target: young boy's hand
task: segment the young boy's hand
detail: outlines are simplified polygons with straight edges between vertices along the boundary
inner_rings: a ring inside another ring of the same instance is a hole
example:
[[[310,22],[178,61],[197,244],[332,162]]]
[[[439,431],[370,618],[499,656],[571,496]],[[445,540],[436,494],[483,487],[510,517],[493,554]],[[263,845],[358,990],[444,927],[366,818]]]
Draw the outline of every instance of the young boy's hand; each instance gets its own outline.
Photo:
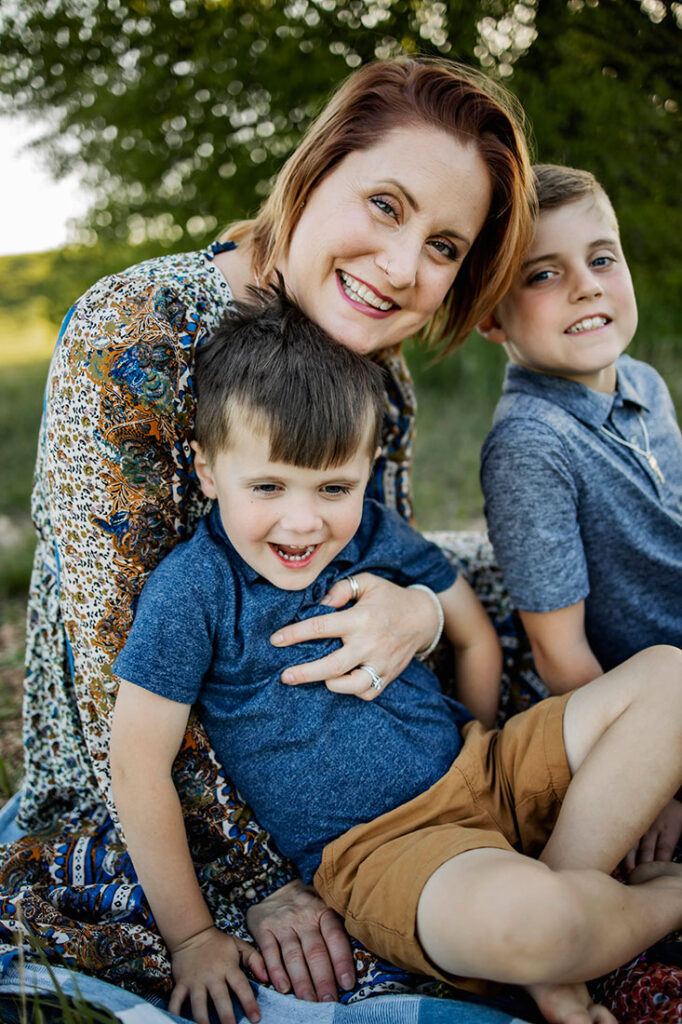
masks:
[[[631,849],[624,860],[623,865],[628,874],[632,872],[637,864],[652,861],[671,861],[682,832],[682,802],[674,798],[663,810],[635,847]]]
[[[189,997],[194,1020],[199,1024],[209,1024],[207,997],[211,998],[221,1024],[235,1024],[230,992],[238,999],[250,1021],[259,1022],[261,1015],[250,984],[240,966],[247,966],[263,982],[267,981],[267,974],[262,957],[249,943],[226,934],[212,926],[186,940],[172,952],[172,968],[175,985],[168,1006],[169,1011],[180,1016],[183,1003]]]

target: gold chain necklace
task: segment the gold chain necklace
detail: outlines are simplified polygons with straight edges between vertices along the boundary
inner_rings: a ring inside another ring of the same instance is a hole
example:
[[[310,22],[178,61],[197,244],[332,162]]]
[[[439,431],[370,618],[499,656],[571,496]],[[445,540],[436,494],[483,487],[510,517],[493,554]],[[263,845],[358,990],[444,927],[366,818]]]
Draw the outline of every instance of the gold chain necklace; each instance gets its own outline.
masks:
[[[645,458],[652,470],[657,476],[661,483],[665,483],[665,478],[663,473],[655,456],[651,450],[648,432],[645,422],[641,413],[637,411],[637,416],[643,433],[645,448],[639,446],[620,437],[602,425],[601,428],[612,440],[624,446],[629,448]]]

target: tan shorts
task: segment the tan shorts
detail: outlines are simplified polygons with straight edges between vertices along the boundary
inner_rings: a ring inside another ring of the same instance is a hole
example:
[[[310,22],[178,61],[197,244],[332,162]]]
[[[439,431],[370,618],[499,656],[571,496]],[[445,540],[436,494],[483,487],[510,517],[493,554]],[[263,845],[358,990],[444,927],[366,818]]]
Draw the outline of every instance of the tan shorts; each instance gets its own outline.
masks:
[[[327,846],[313,883],[323,899],[345,919],[348,931],[379,956],[407,970],[434,976],[462,987],[481,990],[482,985],[444,975],[424,954],[416,935],[416,909],[425,883],[442,864],[462,852],[482,848],[498,848],[538,856],[550,835],[570,779],[562,728],[564,710],[569,694],[545,700],[509,720],[502,730],[486,731],[479,722],[469,723],[462,732],[465,738],[462,750],[445,776],[418,797],[368,823],[358,825]]]

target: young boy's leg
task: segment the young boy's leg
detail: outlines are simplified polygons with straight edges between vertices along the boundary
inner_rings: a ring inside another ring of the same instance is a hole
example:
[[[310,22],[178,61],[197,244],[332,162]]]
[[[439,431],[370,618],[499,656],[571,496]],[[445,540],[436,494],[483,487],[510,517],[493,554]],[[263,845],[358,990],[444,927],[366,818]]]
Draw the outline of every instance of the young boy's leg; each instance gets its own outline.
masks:
[[[583,987],[575,984],[614,969],[682,923],[682,872],[652,877],[641,885],[625,887],[608,875],[679,787],[682,776],[682,652],[664,647],[648,650],[570,696],[564,715],[564,740],[572,778],[554,829],[539,862],[507,850],[473,849],[448,861],[435,871],[421,892],[417,917],[419,938],[425,952],[436,965],[450,974],[486,977],[528,986],[547,1018],[559,1021],[607,1020],[602,1010],[587,1006]]]

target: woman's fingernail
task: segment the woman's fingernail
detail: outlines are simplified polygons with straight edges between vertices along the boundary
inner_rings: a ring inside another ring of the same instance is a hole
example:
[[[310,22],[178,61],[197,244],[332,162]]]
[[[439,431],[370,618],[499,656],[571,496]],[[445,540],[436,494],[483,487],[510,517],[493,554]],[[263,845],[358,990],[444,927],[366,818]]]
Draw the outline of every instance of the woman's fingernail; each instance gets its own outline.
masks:
[[[322,1001],[325,1002],[334,1002],[336,1001],[333,995],[329,993],[322,995]]]
[[[276,633],[270,638],[270,642],[274,645],[282,644],[284,639],[282,633]]]
[[[344,989],[349,990],[354,987],[355,980],[352,974],[347,973],[341,976],[341,983]]]
[[[282,675],[282,681],[286,683],[290,683],[295,681],[295,676],[293,672],[286,670]]]

